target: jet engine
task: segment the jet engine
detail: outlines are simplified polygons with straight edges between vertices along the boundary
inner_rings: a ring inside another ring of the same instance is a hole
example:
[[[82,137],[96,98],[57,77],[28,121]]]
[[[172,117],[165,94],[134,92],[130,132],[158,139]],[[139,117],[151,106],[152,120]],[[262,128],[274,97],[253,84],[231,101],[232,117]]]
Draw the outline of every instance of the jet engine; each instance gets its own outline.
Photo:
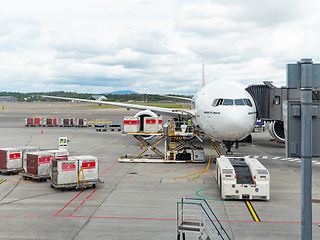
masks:
[[[271,136],[276,139],[281,141],[285,141],[284,125],[283,121],[277,120],[278,121],[273,121],[269,123],[267,128]]]
[[[140,131],[143,131],[144,129],[144,118],[147,117],[157,117],[159,116],[155,113],[149,110],[144,110],[139,112],[133,117],[140,117]],[[149,140],[153,138],[155,136],[153,135],[143,135],[142,138],[146,140]]]
[[[137,113],[134,117],[140,117],[140,131],[143,131],[144,129],[144,118],[147,117],[157,117],[159,116],[155,113],[149,110],[143,110],[145,111],[141,111]]]

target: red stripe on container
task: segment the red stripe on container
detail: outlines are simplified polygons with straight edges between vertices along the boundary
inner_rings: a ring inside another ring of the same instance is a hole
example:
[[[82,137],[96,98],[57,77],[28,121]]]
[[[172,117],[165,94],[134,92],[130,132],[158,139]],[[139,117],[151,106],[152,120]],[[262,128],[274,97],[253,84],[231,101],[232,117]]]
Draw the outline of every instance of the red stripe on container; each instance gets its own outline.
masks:
[[[91,162],[83,162],[82,164],[82,168],[85,169],[94,169],[96,167],[95,162],[95,161]]]
[[[150,124],[156,124],[156,120],[154,119],[149,119],[145,121],[147,122],[145,123]]]
[[[136,125],[140,124],[140,121],[138,120],[124,120],[124,125]]]

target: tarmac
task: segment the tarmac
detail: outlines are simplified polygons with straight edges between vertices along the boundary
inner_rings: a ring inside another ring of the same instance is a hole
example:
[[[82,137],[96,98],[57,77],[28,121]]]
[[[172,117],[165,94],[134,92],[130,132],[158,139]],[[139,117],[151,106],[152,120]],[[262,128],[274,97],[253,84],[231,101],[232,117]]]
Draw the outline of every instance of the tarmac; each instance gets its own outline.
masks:
[[[7,175],[0,174],[0,239],[113,239],[117,240],[128,239],[177,239],[177,203],[184,197],[200,197],[205,198],[224,227],[231,239],[243,240],[262,239],[301,239],[301,188],[300,159],[285,158],[285,144],[271,141],[268,132],[252,132],[253,143],[240,143],[240,148],[234,151],[235,155],[241,156],[248,155],[255,157],[269,170],[271,178],[270,201],[250,201],[259,220],[254,219],[244,201],[234,200],[221,201],[215,178],[215,164],[211,162],[209,169],[195,180],[184,178],[174,181],[173,178],[187,175],[205,169],[208,163],[118,163],[118,157],[125,154],[139,154],[142,150],[139,142],[131,136],[115,132],[96,132],[94,128],[58,127],[25,127],[24,118],[31,117],[86,118],[91,121],[111,121],[116,124],[122,124],[124,116],[133,116],[137,111],[118,108],[83,107],[85,103],[25,103],[8,102],[0,104],[7,108],[0,110],[0,147],[36,146],[42,149],[52,149],[57,147],[59,137],[68,137],[70,155],[91,155],[99,158],[100,162],[99,170],[100,178],[104,182],[95,189],[90,188],[83,190],[63,190],[51,188],[49,183],[30,180],[24,180],[19,174]],[[313,175],[312,179],[313,196],[313,239],[320,239],[320,159],[313,159]],[[210,142],[206,136],[202,136],[204,143],[195,140],[194,144],[204,146],[207,160],[210,154]],[[185,239],[196,239],[194,235],[187,235]],[[218,155],[213,153],[214,158]]]

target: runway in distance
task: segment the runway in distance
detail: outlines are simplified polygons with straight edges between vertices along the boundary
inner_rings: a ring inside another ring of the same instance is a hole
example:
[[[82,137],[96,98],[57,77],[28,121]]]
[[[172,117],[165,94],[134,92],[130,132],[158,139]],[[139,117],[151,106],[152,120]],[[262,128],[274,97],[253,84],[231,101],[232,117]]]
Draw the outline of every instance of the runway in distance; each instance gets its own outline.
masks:
[[[231,153],[231,148],[234,144],[247,137],[253,129],[256,122],[256,107],[254,101],[250,95],[241,84],[235,82],[217,81],[213,81],[204,86],[196,95],[194,99],[190,99],[193,103],[194,108],[189,110],[173,109],[134,104],[82,99],[71,98],[51,96],[43,96],[41,97],[76,101],[89,102],[99,104],[103,104],[127,108],[128,110],[133,109],[142,110],[135,115],[137,117],[155,117],[162,114],[174,117],[178,117],[179,115],[186,120],[191,119],[194,126],[198,127],[206,134],[210,137],[215,140],[224,142],[227,149],[227,153]]]

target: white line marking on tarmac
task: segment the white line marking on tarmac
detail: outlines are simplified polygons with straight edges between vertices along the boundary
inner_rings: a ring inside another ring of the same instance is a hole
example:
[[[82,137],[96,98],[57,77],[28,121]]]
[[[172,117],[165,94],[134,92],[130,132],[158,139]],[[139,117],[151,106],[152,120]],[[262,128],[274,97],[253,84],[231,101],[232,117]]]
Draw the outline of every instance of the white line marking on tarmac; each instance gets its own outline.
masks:
[[[268,156],[264,156],[261,158],[266,159],[268,158]]]
[[[259,158],[259,156],[254,156],[254,158]]]
[[[271,158],[274,159],[279,159],[281,157],[273,157],[275,158]]]
[[[282,159],[279,160],[284,161],[285,161],[293,159],[291,158],[286,158]]]

